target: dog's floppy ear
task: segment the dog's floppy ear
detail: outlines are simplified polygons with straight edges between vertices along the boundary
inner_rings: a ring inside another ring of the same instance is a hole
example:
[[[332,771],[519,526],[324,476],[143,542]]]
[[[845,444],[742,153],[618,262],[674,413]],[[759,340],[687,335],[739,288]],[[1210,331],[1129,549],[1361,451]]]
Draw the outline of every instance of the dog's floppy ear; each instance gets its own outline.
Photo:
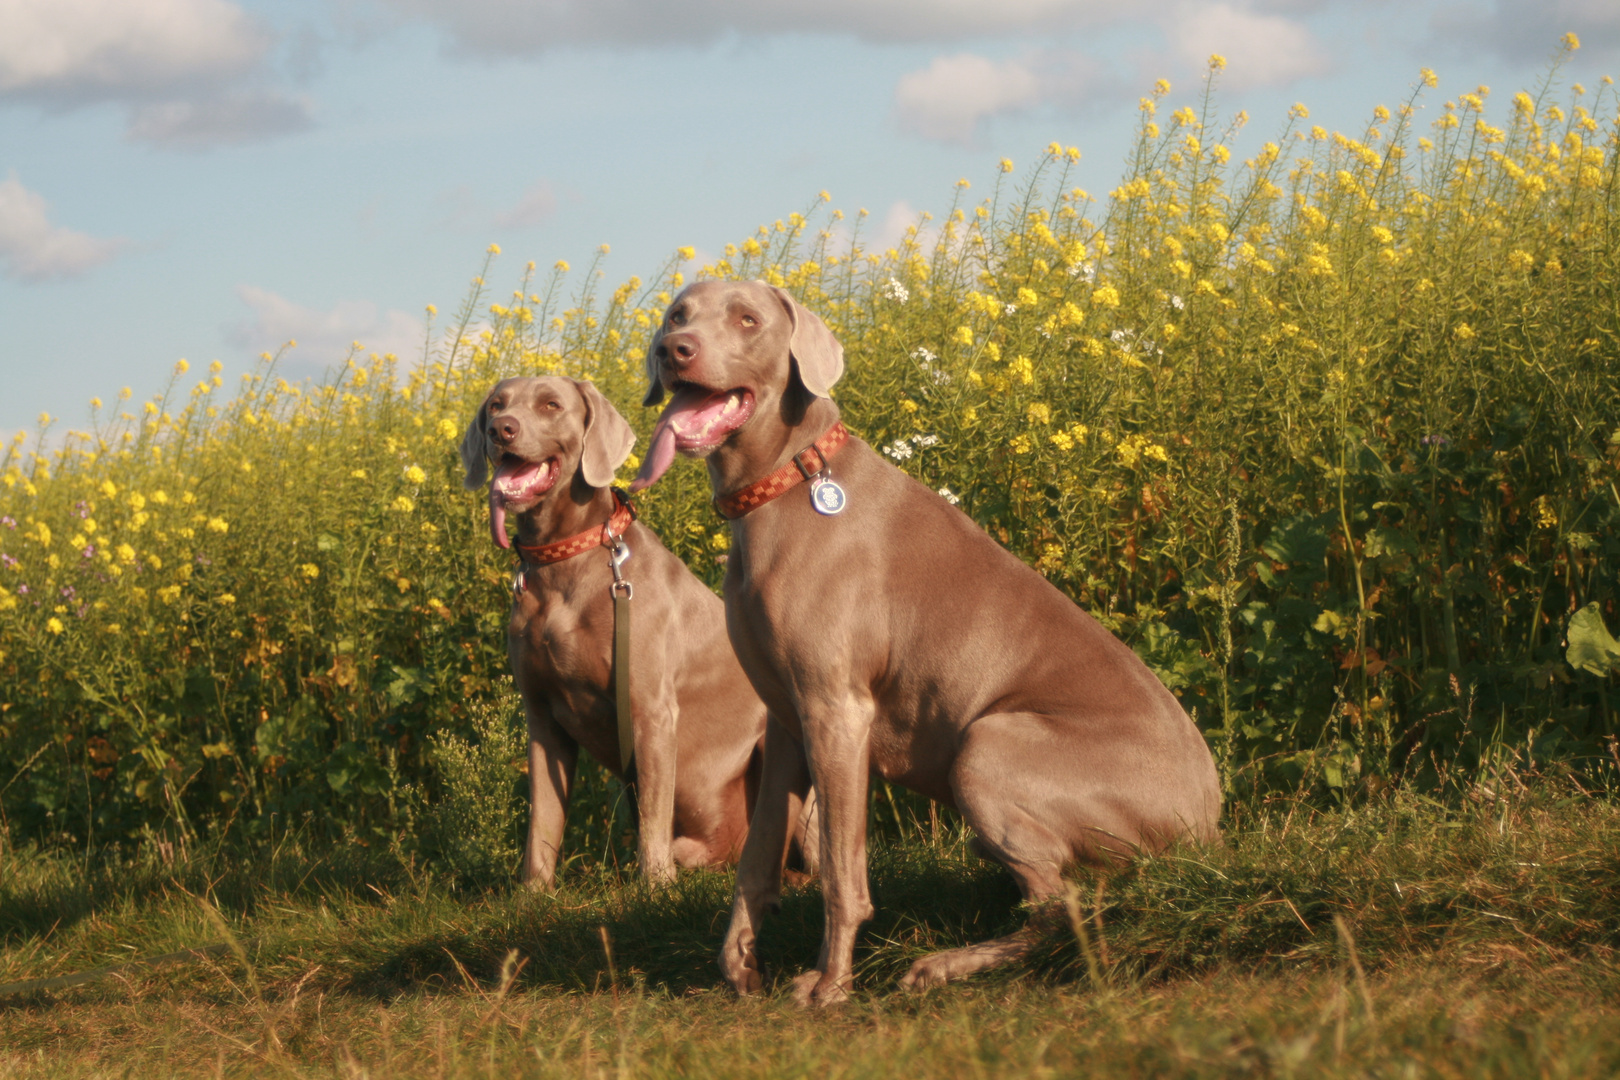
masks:
[[[464,487],[471,490],[482,486],[488,478],[488,467],[487,402],[480,406],[469,424],[460,447],[460,456],[465,469]]]
[[[663,401],[665,393],[660,377],[658,357],[658,350],[662,340],[664,322],[662,318],[649,343],[645,361],[645,370],[648,382],[648,388],[643,400],[643,407],[652,407]]]
[[[793,328],[790,343],[790,355],[797,377],[806,390],[819,397],[826,398],[844,370],[843,349],[836,337],[816,314],[798,303],[786,290],[772,285],[772,290],[778,297],[790,316]]]
[[[636,441],[636,435],[626,420],[590,381],[575,379],[575,384],[585,401],[587,412],[582,443],[580,471],[588,485],[598,488],[610,485],[617,469],[624,463]]]

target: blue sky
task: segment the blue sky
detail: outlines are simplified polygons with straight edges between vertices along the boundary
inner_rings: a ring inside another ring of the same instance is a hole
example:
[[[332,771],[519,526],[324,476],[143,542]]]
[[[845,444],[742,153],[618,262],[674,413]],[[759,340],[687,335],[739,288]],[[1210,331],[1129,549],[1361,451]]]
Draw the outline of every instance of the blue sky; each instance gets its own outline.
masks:
[[[297,338],[287,371],[318,376],[358,339],[370,350],[419,356],[427,303],[453,309],[493,241],[505,251],[489,278],[501,296],[529,261],[585,263],[604,242],[609,281],[652,273],[682,244],[708,254],[809,203],[825,188],[847,214],[866,207],[879,237],[948,205],[959,176],[985,191],[1004,156],[1025,167],[1054,139],[1084,151],[1077,181],[1098,194],[1113,186],[1131,143],[1138,98],[1161,76],[1173,82],[1170,108],[1195,101],[1207,55],[1227,56],[1218,99],[1225,115],[1246,108],[1254,141],[1276,133],[1296,100],[1327,128],[1360,128],[1377,104],[1400,104],[1425,65],[1440,73],[1429,107],[1486,83],[1502,116],[1514,91],[1537,84],[1563,33],[1577,32],[1583,46],[1560,75],[1565,84],[1620,72],[1620,3],[1615,0],[1165,0],[1152,6],[1108,0],[59,0],[0,0],[0,435],[33,428],[42,410],[82,428],[90,397],[158,391],[178,358],[244,372],[258,353]]]

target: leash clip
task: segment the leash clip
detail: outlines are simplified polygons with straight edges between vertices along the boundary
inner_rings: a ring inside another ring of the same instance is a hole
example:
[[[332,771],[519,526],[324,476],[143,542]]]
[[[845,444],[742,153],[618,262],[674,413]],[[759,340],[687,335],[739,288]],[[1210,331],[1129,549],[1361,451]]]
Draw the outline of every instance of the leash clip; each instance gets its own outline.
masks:
[[[616,597],[622,596],[627,600],[633,598],[633,584],[624,578],[622,571],[623,564],[631,557],[631,550],[622,536],[615,536],[610,547],[610,565],[614,580],[610,587],[610,594]]]

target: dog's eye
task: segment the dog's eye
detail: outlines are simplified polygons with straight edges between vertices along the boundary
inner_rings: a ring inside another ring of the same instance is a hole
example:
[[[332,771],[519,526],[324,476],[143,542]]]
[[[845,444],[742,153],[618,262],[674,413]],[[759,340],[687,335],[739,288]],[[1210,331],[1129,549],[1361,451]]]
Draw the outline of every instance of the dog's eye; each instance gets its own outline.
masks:
[[[545,403],[545,407],[549,410],[560,410],[561,408],[560,402],[555,400],[549,400]]]
[[[743,326],[754,326],[758,325],[758,319],[751,314],[743,314],[740,320]]]
[[[668,320],[669,323],[676,326],[684,324],[686,320],[685,312],[681,310],[677,310],[669,313]]]

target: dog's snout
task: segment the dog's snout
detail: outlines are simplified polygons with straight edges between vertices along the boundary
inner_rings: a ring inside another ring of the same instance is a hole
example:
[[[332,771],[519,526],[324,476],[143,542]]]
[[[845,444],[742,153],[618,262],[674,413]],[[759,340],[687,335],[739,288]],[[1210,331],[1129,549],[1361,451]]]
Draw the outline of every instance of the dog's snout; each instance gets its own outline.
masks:
[[[699,346],[695,336],[684,333],[676,334],[666,334],[663,340],[662,347],[670,362],[678,369],[686,369],[698,358]]]
[[[492,419],[489,432],[491,440],[501,444],[508,444],[516,438],[519,432],[519,424],[512,416],[500,416]]]

